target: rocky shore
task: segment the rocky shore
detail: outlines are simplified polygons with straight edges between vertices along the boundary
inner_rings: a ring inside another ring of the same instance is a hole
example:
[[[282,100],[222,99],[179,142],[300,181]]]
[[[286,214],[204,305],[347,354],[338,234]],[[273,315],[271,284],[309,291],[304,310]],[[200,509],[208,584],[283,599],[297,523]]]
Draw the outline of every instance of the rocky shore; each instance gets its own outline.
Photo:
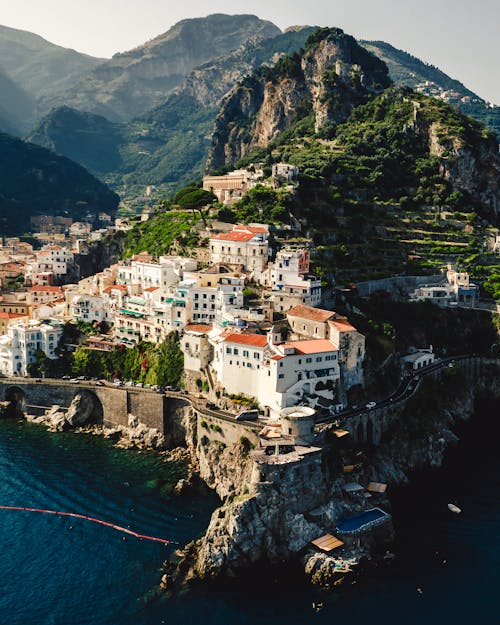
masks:
[[[473,387],[465,384],[446,397],[431,421],[418,411],[405,413],[386,434],[378,447],[365,445],[360,454],[361,462],[348,474],[343,473],[338,448],[332,442],[332,426],[319,428],[313,446],[276,457],[272,462],[257,450],[249,451],[239,443],[222,446],[216,442],[207,443],[195,437],[188,440],[188,447],[195,456],[202,478],[221,496],[222,504],[213,514],[205,535],[186,546],[176,567],[168,566],[166,575],[189,582],[236,576],[244,569],[260,563],[278,564],[293,560],[302,562],[304,573],[313,584],[330,589],[361,562],[388,560],[394,556],[391,552],[394,536],[392,522],[388,521],[370,531],[351,536],[341,535],[344,544],[341,549],[326,554],[311,546],[311,540],[336,531],[339,520],[351,514],[378,507],[390,513],[390,501],[386,494],[364,492],[363,496],[345,493],[345,485],[352,482],[365,486],[372,481],[387,484],[389,494],[392,487],[407,484],[416,470],[443,465],[446,449],[459,440],[454,431],[461,422],[470,419],[473,414],[475,397],[483,391],[500,398],[500,384],[496,370]]]

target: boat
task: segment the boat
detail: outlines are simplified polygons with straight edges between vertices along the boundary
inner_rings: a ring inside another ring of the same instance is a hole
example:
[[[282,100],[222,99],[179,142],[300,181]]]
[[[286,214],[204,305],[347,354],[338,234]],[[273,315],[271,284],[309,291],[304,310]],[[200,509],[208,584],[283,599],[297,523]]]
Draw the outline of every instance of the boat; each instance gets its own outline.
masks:
[[[454,513],[458,514],[461,513],[461,509],[457,506],[455,504],[449,503],[448,505],[448,509]]]

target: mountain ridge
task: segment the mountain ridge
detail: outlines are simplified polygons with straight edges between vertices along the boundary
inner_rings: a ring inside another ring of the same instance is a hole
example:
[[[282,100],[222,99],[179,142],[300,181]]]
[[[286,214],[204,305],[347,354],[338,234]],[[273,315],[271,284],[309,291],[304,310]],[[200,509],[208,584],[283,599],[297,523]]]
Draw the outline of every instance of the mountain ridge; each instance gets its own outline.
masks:
[[[111,121],[129,121],[162,103],[192,69],[200,64],[237,48],[245,41],[252,37],[268,37],[281,33],[277,26],[254,15],[236,15],[214,14],[203,18],[190,18],[177,23],[166,32],[131,50],[116,54],[109,60],[96,66],[89,75],[62,94],[43,100],[41,105],[46,111],[56,106],[64,105],[107,117]]]
[[[68,214],[80,219],[88,211],[94,212],[99,211],[115,212],[119,202],[119,197],[80,165],[34,144],[28,143],[4,133],[0,133],[0,217],[1,229],[4,234],[24,232],[29,228],[29,218],[35,214]]]

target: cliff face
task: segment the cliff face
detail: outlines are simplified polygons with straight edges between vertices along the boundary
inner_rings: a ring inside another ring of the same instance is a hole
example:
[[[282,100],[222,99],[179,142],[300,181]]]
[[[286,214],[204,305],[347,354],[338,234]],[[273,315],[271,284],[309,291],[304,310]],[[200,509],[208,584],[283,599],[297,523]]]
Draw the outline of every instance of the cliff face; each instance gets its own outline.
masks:
[[[214,512],[204,537],[187,545],[178,573],[187,580],[214,578],[220,576],[236,576],[240,570],[258,562],[275,564],[302,556],[305,572],[314,584],[330,586],[337,578],[340,569],[356,565],[363,558],[372,559],[375,546],[382,553],[390,546],[393,538],[392,523],[355,537],[341,536],[345,543],[343,557],[307,549],[310,541],[331,531],[341,517],[376,506],[388,509],[391,503],[382,495],[373,495],[372,499],[346,496],[342,488],[347,481],[366,484],[370,481],[385,482],[391,487],[407,482],[412,472],[420,468],[441,466],[446,448],[458,440],[452,429],[461,421],[469,419],[473,413],[475,394],[486,391],[499,399],[500,385],[497,365],[482,369],[481,378],[475,384],[472,377],[455,391],[432,417],[413,410],[401,415],[385,434],[385,440],[371,453],[367,451],[361,467],[346,476],[342,473],[339,453],[332,444],[331,426],[322,428],[316,435],[317,448],[299,448],[294,453],[271,457],[249,450],[241,441],[230,443],[230,433],[223,428],[218,441],[200,434],[204,430],[192,412],[185,429],[188,445],[199,465],[201,477],[223,498],[223,505]]]
[[[439,172],[445,181],[451,184],[453,188],[469,194],[474,201],[490,206],[497,216],[500,212],[500,158],[498,148],[498,142],[495,136],[481,133],[478,129],[474,136],[450,136],[445,125],[435,121],[429,122],[424,115],[420,115],[418,107],[415,108],[415,123],[411,126],[416,133],[424,136],[428,143],[430,155],[437,157],[439,161]]]
[[[352,108],[365,101],[369,93],[374,93],[389,85],[386,66],[358,45],[354,39],[341,31],[331,29],[316,40],[314,35],[310,38],[305,52],[300,57],[296,55],[280,60],[273,70],[262,69],[234,88],[224,101],[217,119],[207,164],[207,171],[237,161],[254,148],[264,147],[301,117],[313,113],[316,133],[329,124],[345,120]]]

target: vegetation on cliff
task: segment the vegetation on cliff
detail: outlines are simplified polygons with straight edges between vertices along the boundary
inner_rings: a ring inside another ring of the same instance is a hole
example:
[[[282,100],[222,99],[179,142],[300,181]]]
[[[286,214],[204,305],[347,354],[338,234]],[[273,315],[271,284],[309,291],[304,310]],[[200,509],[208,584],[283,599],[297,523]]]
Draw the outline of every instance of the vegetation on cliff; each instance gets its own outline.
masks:
[[[386,42],[378,41],[360,41],[361,44],[387,64],[391,78],[397,86],[416,88],[429,95],[441,95],[450,104],[457,107],[462,113],[472,116],[494,132],[500,140],[500,107],[491,105],[467,88],[457,80],[453,79],[438,68],[422,61],[414,56],[396,48]]]
[[[78,347],[73,355],[72,370],[73,374],[98,377],[106,379],[118,378],[152,385],[169,386],[179,386],[183,373],[183,356],[179,343],[179,335],[175,332],[171,332],[167,337],[165,341],[159,345],[143,342],[131,348],[123,346],[119,346],[108,352],[92,350],[82,346]]]

